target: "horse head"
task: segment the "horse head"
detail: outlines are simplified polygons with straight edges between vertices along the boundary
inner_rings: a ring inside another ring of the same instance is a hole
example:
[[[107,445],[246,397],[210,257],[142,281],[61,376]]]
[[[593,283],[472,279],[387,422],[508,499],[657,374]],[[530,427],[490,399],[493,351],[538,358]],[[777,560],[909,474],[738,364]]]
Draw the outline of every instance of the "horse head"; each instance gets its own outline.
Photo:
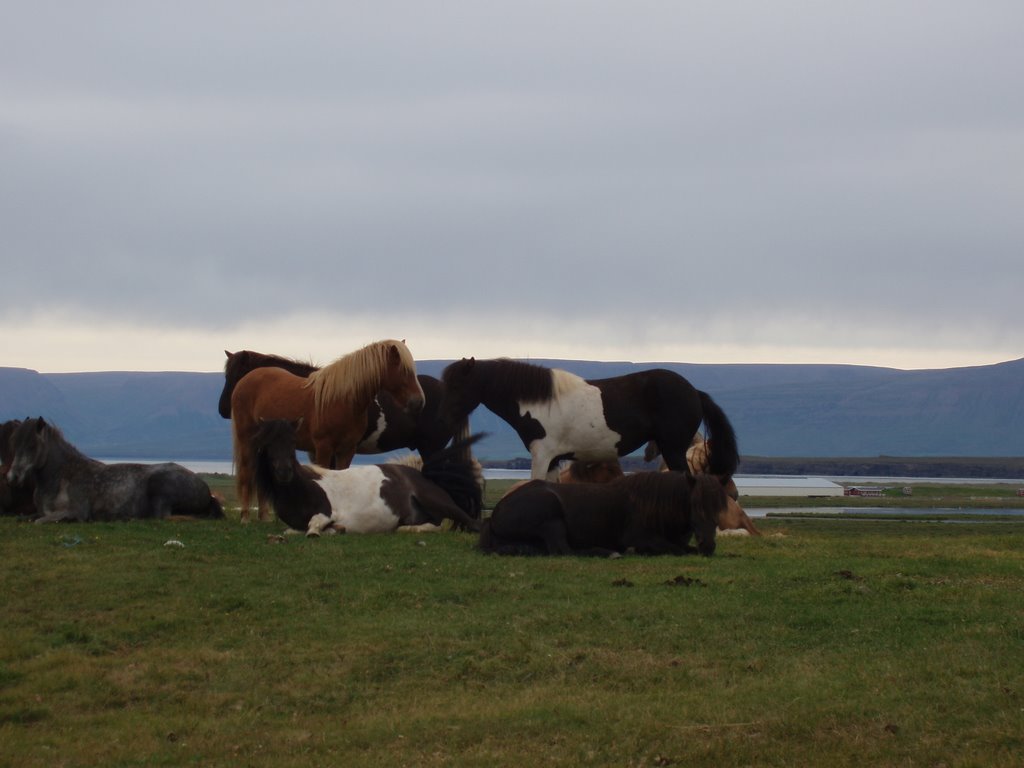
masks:
[[[45,465],[47,457],[47,444],[52,428],[43,418],[23,420],[13,431],[9,438],[9,448],[12,456],[7,475],[9,483],[14,486],[20,486],[29,481],[37,470]]]
[[[414,414],[421,412],[425,402],[425,396],[417,375],[413,357],[404,342],[395,340],[386,343],[386,360],[381,388],[393,396],[398,403],[404,407],[407,412]]]
[[[243,351],[235,353],[225,350],[226,360],[224,369],[225,379],[225,385],[222,390],[218,403],[218,411],[221,416],[226,419],[231,419],[231,395],[235,385],[244,373],[240,374],[238,370],[239,368],[241,357],[247,353]]]
[[[687,479],[690,484],[690,523],[700,554],[707,556],[714,554],[716,543],[715,538],[719,520],[726,510],[728,498],[720,482],[716,477],[703,473],[696,475],[687,474]]]
[[[293,421],[282,419],[261,419],[252,440],[252,446],[257,459],[257,466],[270,473],[275,482],[284,484],[293,481],[298,463],[296,457],[296,435],[301,426],[302,420]]]
[[[479,406],[482,400],[479,381],[476,375],[476,362],[474,356],[449,364],[442,373],[443,394],[441,408],[441,417],[453,430],[467,418],[471,412]]]
[[[13,451],[11,443],[11,438],[14,432],[21,423],[21,420],[10,420],[0,424],[0,467],[8,468],[13,459]]]

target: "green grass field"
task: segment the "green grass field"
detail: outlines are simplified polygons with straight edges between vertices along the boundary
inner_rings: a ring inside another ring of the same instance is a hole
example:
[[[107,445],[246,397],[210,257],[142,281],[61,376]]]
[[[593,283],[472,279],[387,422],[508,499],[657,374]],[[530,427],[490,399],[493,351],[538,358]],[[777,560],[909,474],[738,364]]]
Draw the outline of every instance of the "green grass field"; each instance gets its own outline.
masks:
[[[0,519],[0,567],[4,596],[0,616],[0,766],[521,766],[527,760],[541,765],[690,766],[1020,766],[1024,736],[1024,522],[958,523],[766,519],[763,538],[722,538],[714,558],[531,559],[482,556],[467,533],[279,538],[278,523],[242,525],[223,521],[39,526]]]

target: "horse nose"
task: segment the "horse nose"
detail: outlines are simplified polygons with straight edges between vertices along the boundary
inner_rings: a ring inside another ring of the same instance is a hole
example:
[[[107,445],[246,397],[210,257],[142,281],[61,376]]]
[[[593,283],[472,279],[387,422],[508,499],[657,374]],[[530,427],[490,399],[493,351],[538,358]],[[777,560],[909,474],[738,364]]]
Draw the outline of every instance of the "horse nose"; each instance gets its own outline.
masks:
[[[424,395],[415,395],[410,397],[406,404],[406,410],[411,413],[419,413],[423,408],[425,401]]]
[[[701,555],[708,557],[713,556],[716,546],[716,541],[712,539],[713,540],[701,542],[698,548]]]

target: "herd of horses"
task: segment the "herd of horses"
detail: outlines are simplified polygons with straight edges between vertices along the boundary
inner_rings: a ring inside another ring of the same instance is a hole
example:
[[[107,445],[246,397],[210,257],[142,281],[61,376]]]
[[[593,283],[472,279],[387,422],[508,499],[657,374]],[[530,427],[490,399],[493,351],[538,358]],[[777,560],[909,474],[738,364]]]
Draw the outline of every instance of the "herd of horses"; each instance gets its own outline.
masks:
[[[241,520],[248,521],[254,498],[262,521],[273,513],[290,528],[312,535],[335,531],[382,532],[407,527],[438,527],[447,519],[454,528],[478,532],[480,549],[503,554],[713,554],[717,529],[757,530],[738,504],[733,476],[739,461],[736,435],[727,417],[711,397],[671,370],[652,369],[610,378],[586,380],[567,371],[506,359],[462,359],[446,367],[440,379],[417,374],[414,358],[403,341],[388,339],[367,345],[322,368],[291,359],[248,351],[228,352],[218,412],[231,420],[235,471]],[[223,509],[201,478],[176,464],[104,464],[83,455],[42,417],[0,424],[0,512],[43,521],[123,520],[150,517],[223,517]],[[531,456],[531,480],[511,489],[484,519],[480,465],[472,458],[471,446],[484,435],[469,435],[469,416],[482,404],[514,428]],[[399,463],[351,466],[355,453],[376,454],[405,448],[418,453],[422,467]],[[662,455],[662,471],[624,474],[617,460],[647,444],[647,459]],[[312,464],[299,463],[297,452],[308,452]]]

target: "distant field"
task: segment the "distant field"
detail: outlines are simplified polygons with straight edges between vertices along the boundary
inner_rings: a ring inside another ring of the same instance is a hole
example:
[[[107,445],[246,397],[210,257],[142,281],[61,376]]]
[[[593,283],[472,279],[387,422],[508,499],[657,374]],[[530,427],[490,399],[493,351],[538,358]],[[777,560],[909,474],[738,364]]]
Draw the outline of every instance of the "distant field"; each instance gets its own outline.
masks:
[[[764,538],[722,538],[715,557],[591,559],[501,558],[479,554],[469,534],[347,536],[280,539],[278,523],[182,522],[40,526],[0,519],[0,766],[521,766],[525,762],[565,766],[1020,766],[1024,738],[1024,523],[961,524],[763,520]]]
[[[937,480],[914,485],[912,495],[907,496],[902,493],[902,484],[876,484],[888,488],[883,497],[831,497],[819,498],[742,496],[740,500],[742,505],[751,509],[773,509],[781,507],[861,507],[920,508],[946,507],[968,509],[986,509],[1001,508],[1024,509],[1024,497],[1015,495],[1019,486],[1014,484],[948,484]],[[237,503],[232,477],[224,475],[203,475],[213,490],[225,499],[229,507]],[[485,509],[491,509],[497,501],[516,481],[512,480],[488,480],[486,486],[484,498]]]

